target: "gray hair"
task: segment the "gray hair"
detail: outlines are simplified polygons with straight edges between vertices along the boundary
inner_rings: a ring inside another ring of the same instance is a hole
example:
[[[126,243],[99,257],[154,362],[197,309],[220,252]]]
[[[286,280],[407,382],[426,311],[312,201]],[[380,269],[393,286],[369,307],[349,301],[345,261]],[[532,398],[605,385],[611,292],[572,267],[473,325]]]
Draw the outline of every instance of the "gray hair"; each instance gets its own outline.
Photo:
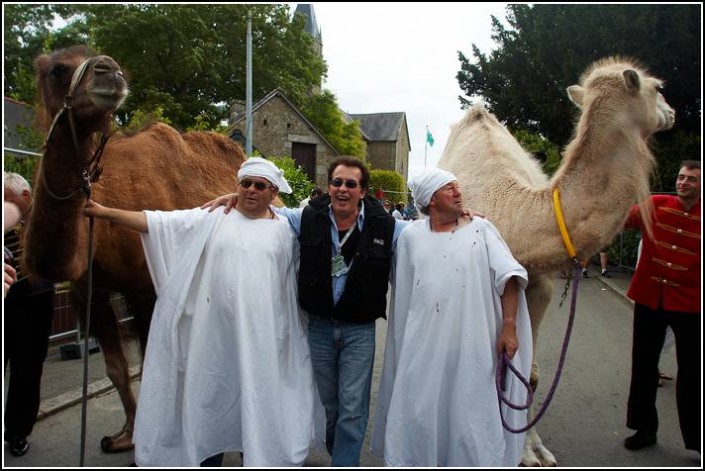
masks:
[[[26,189],[31,195],[31,186],[23,176],[19,174],[12,172],[4,172],[4,188],[9,190],[17,196],[21,196]]]

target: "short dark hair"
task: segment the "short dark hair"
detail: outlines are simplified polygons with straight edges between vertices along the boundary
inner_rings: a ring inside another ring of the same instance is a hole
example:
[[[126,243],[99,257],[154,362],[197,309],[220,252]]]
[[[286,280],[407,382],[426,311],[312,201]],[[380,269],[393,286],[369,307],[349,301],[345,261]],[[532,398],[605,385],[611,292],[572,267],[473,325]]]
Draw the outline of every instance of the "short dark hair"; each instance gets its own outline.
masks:
[[[685,160],[681,162],[681,167],[685,167],[689,170],[700,170],[701,168],[701,162],[696,160]]]
[[[328,181],[332,180],[332,174],[338,166],[354,167],[360,169],[362,177],[360,183],[361,188],[368,189],[369,180],[370,176],[369,171],[363,162],[356,157],[348,156],[341,156],[331,162],[328,167]]]
[[[323,191],[318,185],[311,190],[310,197],[313,198],[320,196],[323,194]]]

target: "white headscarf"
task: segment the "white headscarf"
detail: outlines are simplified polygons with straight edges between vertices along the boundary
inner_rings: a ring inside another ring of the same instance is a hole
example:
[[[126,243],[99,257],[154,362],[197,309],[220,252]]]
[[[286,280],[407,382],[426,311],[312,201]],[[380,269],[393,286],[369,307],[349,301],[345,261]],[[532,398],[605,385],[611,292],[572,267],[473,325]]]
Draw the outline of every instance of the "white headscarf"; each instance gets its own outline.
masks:
[[[453,181],[457,181],[457,177],[452,173],[435,167],[431,167],[426,169],[421,173],[412,178],[408,183],[409,188],[411,192],[418,210],[428,206],[432,197],[435,192],[445,185]]]
[[[238,173],[238,179],[241,180],[248,176],[260,177],[267,179],[270,183],[278,188],[280,192],[290,194],[292,190],[284,176],[284,172],[271,162],[261,157],[251,157],[242,164]]]

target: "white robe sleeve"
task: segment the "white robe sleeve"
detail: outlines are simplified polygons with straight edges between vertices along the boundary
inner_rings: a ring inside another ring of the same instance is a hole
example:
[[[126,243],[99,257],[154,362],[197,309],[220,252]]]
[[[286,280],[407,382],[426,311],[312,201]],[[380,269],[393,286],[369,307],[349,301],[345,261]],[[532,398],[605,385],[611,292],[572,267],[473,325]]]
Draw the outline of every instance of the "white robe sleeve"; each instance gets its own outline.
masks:
[[[206,242],[217,223],[225,216],[221,213],[210,213],[204,210],[194,209],[170,212],[146,211],[149,232],[141,235],[146,258],[157,296],[157,301],[150,326],[149,337],[143,367],[143,374],[137,411],[134,437],[136,463],[141,466],[155,465],[148,461],[158,447],[153,438],[162,434],[168,436],[181,428],[167,419],[175,417],[171,411],[178,407],[177,388],[179,367],[183,359],[179,347],[179,323],[188,291]]]

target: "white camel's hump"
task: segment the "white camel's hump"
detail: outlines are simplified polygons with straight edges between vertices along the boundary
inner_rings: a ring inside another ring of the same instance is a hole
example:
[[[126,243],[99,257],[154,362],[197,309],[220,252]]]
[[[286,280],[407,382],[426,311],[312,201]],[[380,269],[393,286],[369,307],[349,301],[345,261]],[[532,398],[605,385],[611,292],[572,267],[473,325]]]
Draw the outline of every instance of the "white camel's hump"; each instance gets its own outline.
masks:
[[[438,166],[453,172],[463,184],[464,191],[469,191],[473,194],[485,194],[489,191],[495,191],[503,185],[509,185],[527,190],[544,188],[548,185],[548,179],[537,160],[524,150],[516,140],[498,120],[481,105],[476,105],[469,109],[461,121],[453,125],[449,139]]]

